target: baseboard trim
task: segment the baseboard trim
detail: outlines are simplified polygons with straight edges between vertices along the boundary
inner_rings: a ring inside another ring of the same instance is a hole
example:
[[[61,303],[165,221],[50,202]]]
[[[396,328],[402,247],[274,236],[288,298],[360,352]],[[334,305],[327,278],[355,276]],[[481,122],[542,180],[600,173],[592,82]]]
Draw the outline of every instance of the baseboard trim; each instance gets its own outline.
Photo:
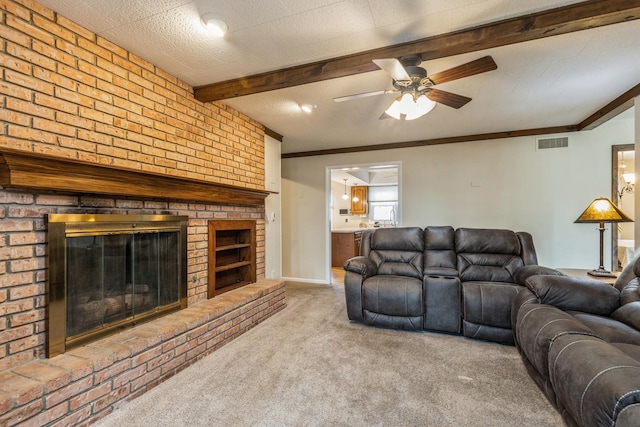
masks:
[[[305,278],[287,277],[282,277],[281,279],[285,281],[292,281],[306,283],[320,284],[324,284],[328,285],[331,284],[330,281],[325,280],[309,279]]]

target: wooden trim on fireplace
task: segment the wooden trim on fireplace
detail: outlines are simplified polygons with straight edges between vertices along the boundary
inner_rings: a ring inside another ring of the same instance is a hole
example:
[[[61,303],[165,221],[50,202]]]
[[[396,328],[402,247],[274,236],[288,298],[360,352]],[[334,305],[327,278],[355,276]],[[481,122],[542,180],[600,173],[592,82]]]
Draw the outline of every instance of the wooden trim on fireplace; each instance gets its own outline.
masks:
[[[263,205],[265,199],[271,192],[211,182],[103,165],[87,163],[82,161],[51,156],[4,148],[0,148],[0,185],[5,188],[44,190],[55,191],[169,199],[189,201],[210,202],[244,205]]]

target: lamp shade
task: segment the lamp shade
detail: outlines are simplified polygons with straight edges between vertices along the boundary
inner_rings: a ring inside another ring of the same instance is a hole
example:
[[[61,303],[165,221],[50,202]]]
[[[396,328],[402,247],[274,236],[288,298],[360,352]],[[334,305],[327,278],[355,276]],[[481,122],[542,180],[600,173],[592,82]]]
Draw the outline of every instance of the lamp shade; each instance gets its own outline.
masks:
[[[607,198],[596,198],[574,222],[577,223],[589,223],[612,222],[630,222],[634,221],[630,218]]]
[[[626,184],[634,184],[635,182],[635,173],[626,173],[622,175],[623,179],[624,180]]]

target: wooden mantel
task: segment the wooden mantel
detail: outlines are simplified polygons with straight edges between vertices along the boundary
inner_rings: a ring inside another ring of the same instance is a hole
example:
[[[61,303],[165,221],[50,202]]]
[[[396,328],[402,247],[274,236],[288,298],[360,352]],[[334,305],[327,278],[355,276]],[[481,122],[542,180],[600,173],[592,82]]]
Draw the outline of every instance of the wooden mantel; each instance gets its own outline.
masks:
[[[130,169],[118,168],[112,166],[89,163],[75,160],[4,148],[0,148],[0,185],[5,188],[42,190],[81,193],[153,198],[246,205],[262,205],[270,192],[204,181]]]

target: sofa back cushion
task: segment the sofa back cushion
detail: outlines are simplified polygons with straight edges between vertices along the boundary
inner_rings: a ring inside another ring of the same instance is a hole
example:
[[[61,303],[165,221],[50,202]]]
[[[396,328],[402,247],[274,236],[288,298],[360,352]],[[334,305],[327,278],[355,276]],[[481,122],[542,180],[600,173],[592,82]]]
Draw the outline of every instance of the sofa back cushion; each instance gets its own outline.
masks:
[[[424,255],[424,274],[428,275],[454,277],[458,275],[456,267],[455,238],[455,234],[454,229],[450,226],[429,226],[424,229],[425,248]]]
[[[640,301],[635,301],[621,306],[610,315],[614,319],[624,323],[640,331]]]
[[[457,254],[457,269],[461,281],[481,281],[514,282],[513,276],[517,270],[524,266],[524,262],[521,256],[521,246],[519,238],[513,231],[496,229],[480,229],[460,228],[455,231],[455,247]]]
[[[519,231],[515,233],[519,240],[521,249],[520,256],[522,258],[525,265],[538,265],[537,256],[534,244],[532,234],[525,232]]]
[[[405,228],[388,228],[376,229],[372,234],[370,238],[370,246],[369,257],[377,266],[377,275],[396,275],[414,277],[420,279],[423,277],[423,262],[424,240],[423,229],[416,227],[409,227]]]
[[[634,302],[640,301],[640,279],[637,277],[628,282],[628,283],[620,292],[620,304],[625,305]]]

